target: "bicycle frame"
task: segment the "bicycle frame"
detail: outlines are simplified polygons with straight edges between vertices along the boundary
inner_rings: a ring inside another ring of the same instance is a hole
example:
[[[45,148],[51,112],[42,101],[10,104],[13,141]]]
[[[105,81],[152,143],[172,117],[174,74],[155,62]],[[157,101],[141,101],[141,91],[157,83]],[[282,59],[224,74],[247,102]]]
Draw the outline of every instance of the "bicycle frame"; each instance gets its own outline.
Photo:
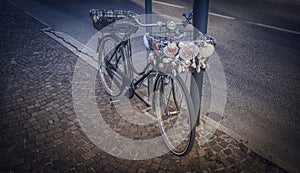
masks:
[[[145,80],[145,79],[149,78],[153,78],[159,76],[166,76],[166,74],[162,72],[154,70],[148,70],[149,67],[151,63],[147,63],[147,64],[142,72],[136,74],[140,76],[140,78],[135,82],[127,75],[117,67],[118,64],[123,56],[119,56],[116,60],[116,64],[112,64],[111,62],[114,56],[116,56],[116,55],[120,48],[126,46],[130,46],[130,41],[129,39],[120,42],[113,51],[112,55],[109,53],[104,59],[105,64],[105,68],[110,78],[114,79],[116,73],[122,77],[122,82],[123,80],[122,86],[119,82],[115,81],[115,83],[120,90],[128,89],[132,91],[130,95],[129,93],[129,98],[132,98],[134,94],[135,95],[143,102],[145,103],[147,107],[150,107],[151,105],[135,92],[135,89],[139,88]],[[134,71],[134,68],[130,62],[129,68]],[[126,55],[125,58],[129,58]]]

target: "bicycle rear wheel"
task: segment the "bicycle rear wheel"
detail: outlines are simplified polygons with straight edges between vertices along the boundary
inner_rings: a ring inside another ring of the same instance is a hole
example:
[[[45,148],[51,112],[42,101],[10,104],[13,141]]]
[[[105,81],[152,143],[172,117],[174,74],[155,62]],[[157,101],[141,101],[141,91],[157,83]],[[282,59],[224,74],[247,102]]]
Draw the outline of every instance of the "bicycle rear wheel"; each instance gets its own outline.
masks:
[[[122,87],[125,79],[113,69],[109,67],[108,63],[118,69],[125,74],[130,74],[126,56],[127,54],[126,49],[123,45],[117,50],[115,55],[113,57],[112,55],[118,43],[118,39],[114,36],[110,35],[103,37],[102,41],[99,47],[99,57],[98,62],[99,70],[98,68],[99,76],[100,80],[105,90],[109,95],[114,97],[119,95],[122,93],[123,89]]]
[[[196,121],[193,104],[188,91],[182,79],[178,76],[174,77],[168,75],[159,76],[156,80],[155,85],[154,101],[156,116],[157,114],[158,123],[163,139],[166,145],[170,150],[170,151],[176,155],[181,156],[188,154],[191,149],[192,148],[195,136],[195,127]]]

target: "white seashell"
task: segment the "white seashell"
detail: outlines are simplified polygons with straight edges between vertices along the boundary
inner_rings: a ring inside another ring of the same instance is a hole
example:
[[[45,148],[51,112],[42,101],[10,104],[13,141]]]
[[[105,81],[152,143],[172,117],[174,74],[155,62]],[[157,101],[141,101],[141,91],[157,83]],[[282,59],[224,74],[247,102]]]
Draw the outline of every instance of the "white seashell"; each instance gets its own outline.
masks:
[[[173,57],[177,54],[178,50],[178,48],[176,44],[174,43],[169,43],[168,46],[165,47],[164,50],[163,49],[165,55],[169,57]]]
[[[178,44],[179,49],[180,48],[182,48],[186,47],[185,43],[184,43],[180,41]]]
[[[164,66],[164,64],[163,63],[159,63],[159,68],[161,68],[161,70]]]
[[[200,48],[199,52],[201,56],[205,58],[211,56],[213,54],[214,50],[214,46],[210,44],[204,44],[204,46]]]
[[[151,51],[151,53],[149,53],[149,62],[153,62],[155,59],[154,55]]]
[[[201,63],[201,67],[205,69],[206,68],[206,64],[205,63]]]
[[[196,63],[194,61],[191,66],[191,67],[196,68]]]
[[[189,67],[191,64],[190,60],[186,60],[184,64],[185,64],[185,67]]]
[[[176,62],[173,61],[172,64],[172,66],[176,66],[177,65]]]
[[[182,66],[183,65],[179,64],[177,69],[178,73],[181,73],[182,71]]]
[[[196,68],[196,58],[193,58],[192,62],[193,62],[191,66],[194,68]]]
[[[156,66],[157,62],[155,58],[153,61],[153,65]]]
[[[197,72],[200,73],[201,69],[199,64],[197,67]]]
[[[144,34],[143,39],[144,44],[147,49],[149,49],[150,48],[149,43],[147,38],[147,34],[148,33]]]
[[[173,68],[172,73],[175,78],[177,75],[177,73],[175,69],[174,70]]]
[[[170,62],[168,58],[164,58],[163,57],[162,62],[166,64]]]

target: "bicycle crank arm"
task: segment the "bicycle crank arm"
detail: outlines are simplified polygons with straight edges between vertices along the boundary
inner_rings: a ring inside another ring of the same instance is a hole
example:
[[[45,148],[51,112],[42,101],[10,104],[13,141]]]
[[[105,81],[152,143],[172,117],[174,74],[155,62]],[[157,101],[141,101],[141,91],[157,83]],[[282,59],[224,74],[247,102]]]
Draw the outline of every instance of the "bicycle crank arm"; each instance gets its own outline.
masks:
[[[109,103],[112,107],[113,106],[121,102],[120,101],[119,99],[113,100],[113,98],[109,98]]]
[[[173,112],[168,112],[167,115],[171,115],[178,114],[180,112],[178,111],[171,111]]]

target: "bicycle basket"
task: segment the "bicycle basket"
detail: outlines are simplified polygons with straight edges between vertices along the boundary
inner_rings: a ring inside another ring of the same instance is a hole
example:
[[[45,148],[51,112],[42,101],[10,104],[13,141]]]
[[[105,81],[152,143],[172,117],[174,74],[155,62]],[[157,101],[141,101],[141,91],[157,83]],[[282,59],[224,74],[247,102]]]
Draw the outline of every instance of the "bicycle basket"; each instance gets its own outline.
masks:
[[[94,28],[98,30],[100,30],[103,28],[116,21],[119,20],[126,18],[127,18],[133,15],[133,13],[129,11],[119,10],[107,10],[91,9],[89,13],[93,23]]]
[[[170,71],[174,74],[185,72],[199,72],[207,67],[208,57],[213,53],[215,44],[212,37],[204,35],[191,31],[187,31],[183,33],[169,32],[154,32],[144,35],[144,43],[148,49],[154,53],[149,55],[149,61],[154,61],[154,64],[158,65],[159,70]],[[152,57],[156,56],[157,58]]]

